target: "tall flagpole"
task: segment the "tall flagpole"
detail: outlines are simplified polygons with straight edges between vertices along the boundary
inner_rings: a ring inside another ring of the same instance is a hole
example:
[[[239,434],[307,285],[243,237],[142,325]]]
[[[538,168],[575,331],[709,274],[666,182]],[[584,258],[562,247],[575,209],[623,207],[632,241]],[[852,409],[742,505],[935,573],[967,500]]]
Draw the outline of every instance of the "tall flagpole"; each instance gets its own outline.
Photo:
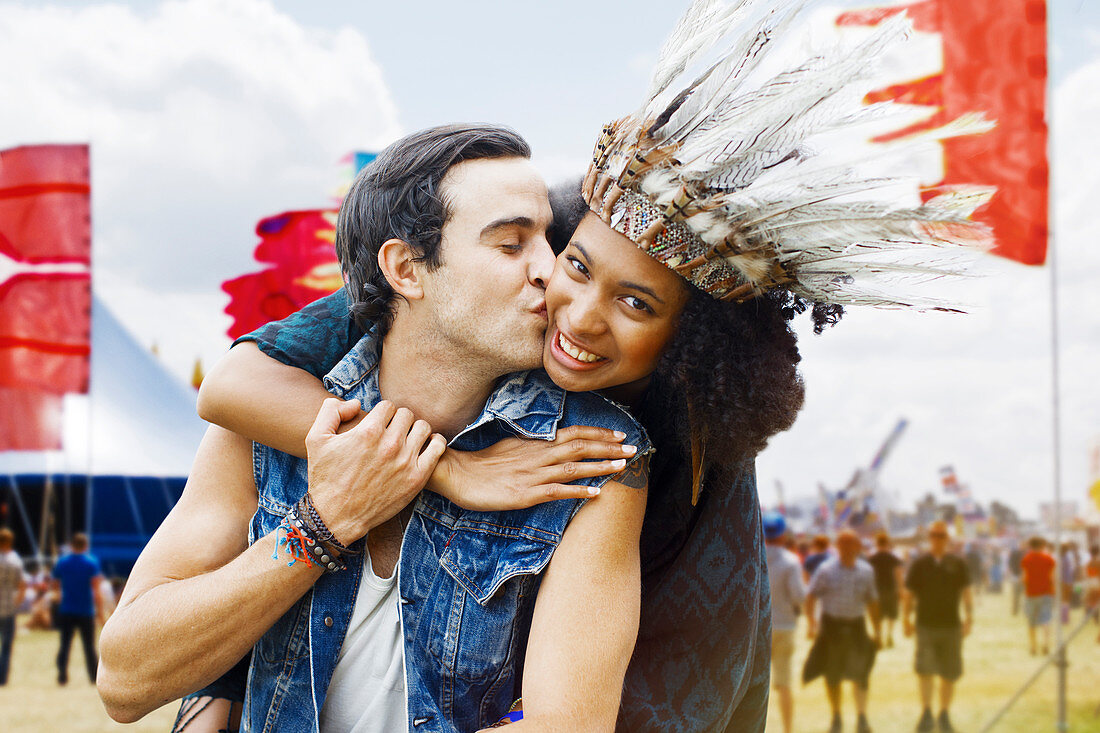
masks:
[[[1052,198],[1049,192],[1055,189],[1053,138],[1050,132],[1052,126],[1052,87],[1051,76],[1048,69],[1046,80],[1047,155],[1049,175],[1047,205],[1049,226],[1047,247],[1050,282],[1051,345],[1052,426],[1054,462],[1053,470],[1054,492],[1054,540],[1056,560],[1055,597],[1055,665],[1057,669],[1057,731],[1063,732],[1068,730],[1066,710],[1066,651],[1063,644],[1063,631],[1062,614],[1064,555],[1062,551],[1061,458],[1060,369],[1059,338],[1059,296],[1057,270],[1057,251],[1054,232],[1056,224],[1050,202]],[[1047,2],[1046,32],[1048,49],[1051,30],[1054,25],[1050,16],[1054,3]]]

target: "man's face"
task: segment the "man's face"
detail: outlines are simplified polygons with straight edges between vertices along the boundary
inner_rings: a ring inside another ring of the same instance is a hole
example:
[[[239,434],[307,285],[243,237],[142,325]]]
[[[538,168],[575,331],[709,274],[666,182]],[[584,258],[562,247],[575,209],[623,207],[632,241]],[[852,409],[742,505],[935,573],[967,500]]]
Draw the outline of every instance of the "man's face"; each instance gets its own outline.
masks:
[[[442,266],[424,274],[425,302],[431,305],[434,332],[458,355],[493,372],[497,376],[542,365],[542,345],[547,322],[544,289],[555,262],[546,235],[553,219],[545,183],[526,159],[516,157],[465,161],[449,169],[440,188],[452,215],[442,230]]]

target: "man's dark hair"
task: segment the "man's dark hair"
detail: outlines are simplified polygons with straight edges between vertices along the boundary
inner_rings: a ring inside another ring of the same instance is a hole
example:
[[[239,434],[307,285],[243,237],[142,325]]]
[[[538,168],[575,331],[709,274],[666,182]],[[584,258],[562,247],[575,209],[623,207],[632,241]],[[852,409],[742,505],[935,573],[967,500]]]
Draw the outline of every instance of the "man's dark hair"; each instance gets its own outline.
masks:
[[[73,551],[79,553],[86,551],[89,547],[89,540],[87,535],[81,532],[77,532],[72,536],[70,545]]]
[[[408,244],[416,258],[431,270],[443,263],[440,248],[442,230],[452,214],[447,197],[440,192],[441,182],[451,167],[466,160],[514,157],[530,158],[530,147],[523,138],[509,128],[495,125],[440,125],[411,134],[390,145],[356,177],[341,207],[336,228],[336,250],[346,279],[351,315],[360,328],[367,329],[373,321],[384,334],[392,323],[397,297],[378,266],[377,255],[382,244],[389,239],[399,239]]]

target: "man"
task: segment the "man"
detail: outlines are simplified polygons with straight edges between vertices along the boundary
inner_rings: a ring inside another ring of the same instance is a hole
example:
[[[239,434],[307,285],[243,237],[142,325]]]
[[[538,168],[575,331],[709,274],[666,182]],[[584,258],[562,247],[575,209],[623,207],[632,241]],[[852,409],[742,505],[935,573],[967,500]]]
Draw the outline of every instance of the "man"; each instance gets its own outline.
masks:
[[[898,617],[899,590],[902,584],[902,562],[893,551],[891,538],[884,530],[876,534],[876,552],[867,560],[874,570],[881,615],[885,626],[885,646],[894,647],[893,634],[894,623]]]
[[[859,557],[862,547],[860,537],[853,530],[842,530],[836,540],[837,557],[824,562],[811,577],[806,603],[808,637],[815,641],[803,669],[803,682],[810,682],[819,675],[824,675],[828,700],[833,715],[829,733],[840,733],[842,727],[840,711],[841,682],[844,678],[852,681],[857,713],[857,733],[870,733],[871,729],[866,716],[869,677],[880,642],[880,617],[873,570],[870,565]],[[874,637],[868,637],[864,620],[865,611],[870,616]],[[816,605],[820,600],[822,613],[819,632],[815,615]]]
[[[763,516],[763,522],[772,608],[772,653],[771,660],[772,684],[777,693],[784,730],[789,733],[793,730],[793,695],[791,687],[791,662],[794,650],[794,638],[798,615],[805,598],[805,591],[800,564],[796,555],[786,549],[786,521],[782,514],[771,512]]]
[[[1050,640],[1050,626],[1054,604],[1054,575],[1056,563],[1052,555],[1046,551],[1047,543],[1042,537],[1036,536],[1028,541],[1029,551],[1021,560],[1025,600],[1024,601],[1025,615],[1028,625],[1030,654],[1034,656],[1037,652],[1037,629],[1042,629],[1042,642],[1041,653],[1046,656],[1049,652]]]
[[[1017,544],[1013,544],[1012,548],[1009,553],[1007,563],[1012,593],[1011,604],[1012,616],[1019,614],[1020,604],[1020,600],[1023,592],[1022,573],[1021,561],[1025,553]]]
[[[14,534],[9,528],[0,528],[0,685],[7,685],[15,631],[16,612],[22,603],[27,588],[22,561],[14,550]]]
[[[95,648],[95,623],[97,616],[101,614],[101,601],[99,593],[99,585],[102,578],[98,560],[89,553],[89,541],[84,533],[75,533],[70,544],[72,552],[62,557],[53,568],[52,575],[60,592],[60,600],[57,611],[56,624],[60,632],[60,646],[57,658],[58,675],[57,680],[60,685],[67,685],[69,656],[74,632],[79,631],[87,671],[90,681],[95,682],[98,661]]]
[[[807,556],[803,562],[804,577],[809,580],[820,565],[831,557],[830,548],[830,541],[828,536],[823,534],[814,535],[811,546],[811,553]]]
[[[938,727],[942,733],[953,731],[948,712],[952,699],[955,682],[962,676],[962,639],[970,633],[973,616],[970,573],[967,562],[955,555],[948,553],[949,533],[947,523],[937,520],[928,527],[929,552],[915,559],[906,575],[905,586],[909,593],[905,596],[903,616],[904,631],[907,637],[916,633],[915,671],[919,678],[922,713],[916,729],[919,733],[933,731],[938,723],[931,711],[934,677],[940,676]],[[960,619],[959,609],[961,601],[965,617]],[[916,621],[914,626],[912,614],[915,605]]]
[[[507,374],[540,365],[545,316],[542,292],[554,261],[545,237],[551,217],[545,186],[530,166],[527,144],[510,130],[488,126],[450,126],[417,132],[391,145],[356,180],[341,210],[336,243],[354,312],[378,324],[326,378],[328,388],[350,401],[326,400],[307,439],[308,463],[212,427],[203,441],[184,494],[139,559],[116,611],[104,630],[100,691],[112,717],[127,721],[214,680],[255,645],[243,721],[247,729],[284,730],[444,731],[484,727],[505,713],[523,681],[524,727],[613,726],[625,670],[638,628],[639,579],[638,541],[646,493],[617,482],[603,484],[598,501],[566,500],[513,512],[462,512],[436,494],[419,494],[445,445],[475,451],[518,431],[551,440],[556,429],[579,424],[621,428],[638,450],[622,482],[644,474],[648,444],[622,411],[592,394],[567,395],[539,373]],[[330,541],[318,533],[318,544],[349,568],[332,574],[304,561],[306,544],[295,545],[292,517],[308,498]],[[340,435],[335,431],[361,407],[370,410],[363,421]]]
[[[986,581],[985,560],[982,546],[977,542],[970,542],[966,548],[965,557],[972,584],[975,594],[980,596],[984,592]]]

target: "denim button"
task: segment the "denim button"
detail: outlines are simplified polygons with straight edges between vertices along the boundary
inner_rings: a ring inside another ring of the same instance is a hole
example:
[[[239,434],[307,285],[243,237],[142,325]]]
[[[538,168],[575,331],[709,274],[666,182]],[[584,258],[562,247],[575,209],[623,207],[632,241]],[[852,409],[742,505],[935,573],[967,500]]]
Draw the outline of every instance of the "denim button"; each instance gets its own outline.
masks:
[[[334,622],[333,621],[332,617],[328,616],[326,616],[323,622],[325,626],[330,628],[332,627]]]

